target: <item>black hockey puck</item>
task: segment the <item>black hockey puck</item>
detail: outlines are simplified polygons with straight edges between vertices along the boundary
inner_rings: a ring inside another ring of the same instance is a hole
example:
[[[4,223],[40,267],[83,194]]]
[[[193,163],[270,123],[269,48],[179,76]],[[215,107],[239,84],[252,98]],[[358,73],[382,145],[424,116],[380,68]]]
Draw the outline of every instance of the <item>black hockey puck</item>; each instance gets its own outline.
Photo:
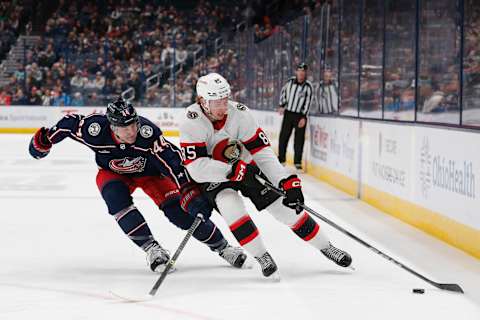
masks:
[[[419,294],[423,294],[425,293],[425,289],[414,288],[412,291],[414,293]]]

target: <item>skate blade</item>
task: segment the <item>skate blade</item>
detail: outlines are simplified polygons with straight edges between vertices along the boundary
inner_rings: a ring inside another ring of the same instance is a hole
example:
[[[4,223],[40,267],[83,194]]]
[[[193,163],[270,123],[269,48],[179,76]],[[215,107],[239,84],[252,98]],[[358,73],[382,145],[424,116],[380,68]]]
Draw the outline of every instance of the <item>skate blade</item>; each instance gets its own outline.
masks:
[[[281,277],[279,272],[277,269],[277,271],[270,275],[271,276],[266,277],[267,280],[271,282],[275,282],[276,283],[281,281]]]
[[[128,295],[110,290],[109,292],[112,296],[125,302],[131,303],[144,302],[148,301],[153,299],[153,295],[147,294],[135,296],[131,295]]]
[[[353,271],[356,271],[356,268],[351,265],[347,267],[349,269]]]
[[[162,264],[164,265],[160,265],[155,269],[154,273],[158,273],[159,274],[163,273],[164,269],[165,271],[166,265],[167,264]],[[175,272],[177,269],[175,267],[171,267],[169,271],[168,270],[168,274]]]
[[[242,266],[241,269],[252,269],[254,264],[253,265],[253,261],[249,258],[248,257]]]

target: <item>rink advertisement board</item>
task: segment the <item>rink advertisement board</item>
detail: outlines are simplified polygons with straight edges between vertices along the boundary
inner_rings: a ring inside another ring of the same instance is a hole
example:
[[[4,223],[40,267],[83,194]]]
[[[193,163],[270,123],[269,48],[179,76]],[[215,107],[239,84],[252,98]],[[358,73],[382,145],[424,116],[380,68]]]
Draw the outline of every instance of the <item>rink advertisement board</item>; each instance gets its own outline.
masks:
[[[37,128],[41,126],[48,126],[58,120],[60,116],[57,109],[46,107],[2,107],[0,110],[0,129],[6,130],[9,129],[19,129],[17,130],[26,129]]]
[[[0,108],[0,132],[33,132],[38,128],[44,126],[48,127],[52,126],[65,115],[75,113],[86,115],[94,113],[104,114],[106,107],[44,107],[38,106],[34,107],[26,106],[20,106],[18,107],[8,107]],[[184,109],[164,108],[137,108],[139,115],[147,117],[163,130],[166,135],[172,136],[178,136],[178,118],[184,111]]]
[[[480,164],[480,137],[478,133],[456,130],[386,123],[362,120],[361,129],[361,196],[362,200],[467,252],[480,259],[480,202],[477,188]]]
[[[347,119],[310,117],[309,122],[309,138],[306,143],[309,144],[309,172],[323,180],[335,185],[350,194],[356,196],[358,190],[359,142],[358,138],[359,134],[359,122]]]
[[[361,179],[363,198],[367,200],[372,196],[372,188],[399,198],[447,217],[458,222],[480,230],[480,201],[477,188],[480,171],[480,136],[476,133],[416,126],[389,124],[365,121],[362,125],[362,161]]]
[[[414,194],[413,202],[474,228],[480,231],[480,202],[478,185],[480,176],[480,135],[476,133],[432,128],[417,127],[414,148],[414,165],[415,169]]]
[[[413,137],[413,127],[409,126],[397,125],[389,124],[387,128],[385,124],[378,122],[362,122],[362,159],[361,180],[362,184],[384,191],[407,200],[411,200],[413,187],[412,183],[413,165],[413,151],[412,147]]]

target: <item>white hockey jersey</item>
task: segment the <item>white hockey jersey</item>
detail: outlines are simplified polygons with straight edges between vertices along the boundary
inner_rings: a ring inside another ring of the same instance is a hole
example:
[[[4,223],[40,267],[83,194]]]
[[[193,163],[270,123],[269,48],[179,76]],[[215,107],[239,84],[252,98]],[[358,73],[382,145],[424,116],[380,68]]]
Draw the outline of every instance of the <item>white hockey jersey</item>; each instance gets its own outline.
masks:
[[[180,143],[184,156],[184,164],[192,178],[199,183],[208,182],[220,182],[229,181],[226,177],[230,172],[232,167],[224,155],[224,149],[230,141],[241,141],[242,149],[240,158],[249,164],[253,159],[255,163],[274,185],[278,185],[280,180],[289,176],[288,172],[279,162],[264,131],[259,127],[249,109],[243,104],[228,100],[228,113],[225,118],[219,121],[212,122],[204,113],[198,104],[190,105],[180,121]]]

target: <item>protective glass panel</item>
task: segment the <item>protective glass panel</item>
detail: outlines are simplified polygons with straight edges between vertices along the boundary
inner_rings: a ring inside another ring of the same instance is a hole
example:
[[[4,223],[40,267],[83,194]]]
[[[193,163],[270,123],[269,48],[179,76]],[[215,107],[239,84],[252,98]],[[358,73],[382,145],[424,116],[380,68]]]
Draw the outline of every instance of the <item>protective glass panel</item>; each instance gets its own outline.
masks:
[[[463,108],[462,123],[463,125],[480,126],[480,49],[479,40],[480,26],[480,2],[476,0],[465,0],[465,15],[464,38],[464,57],[463,80]]]
[[[413,121],[415,117],[415,41],[416,15],[416,0],[399,0],[395,1],[390,1],[385,3],[385,11],[386,28],[385,35],[385,68],[384,119],[404,121]]]
[[[383,0],[364,0],[362,20],[362,46],[361,59],[362,63],[361,67],[360,92],[360,117],[382,119],[382,102],[383,80],[383,45],[384,9]]]
[[[359,63],[359,26],[359,17],[360,1],[341,1],[341,32],[340,45],[341,49],[340,56],[340,79],[339,83],[340,87],[340,99],[339,114],[349,116],[358,116]]]
[[[419,49],[420,49],[419,63],[418,96],[417,121],[454,124],[458,125],[460,122],[459,101],[460,83],[459,79],[460,55],[460,37],[457,1],[445,0],[421,0],[420,5],[421,10],[420,19]]]

